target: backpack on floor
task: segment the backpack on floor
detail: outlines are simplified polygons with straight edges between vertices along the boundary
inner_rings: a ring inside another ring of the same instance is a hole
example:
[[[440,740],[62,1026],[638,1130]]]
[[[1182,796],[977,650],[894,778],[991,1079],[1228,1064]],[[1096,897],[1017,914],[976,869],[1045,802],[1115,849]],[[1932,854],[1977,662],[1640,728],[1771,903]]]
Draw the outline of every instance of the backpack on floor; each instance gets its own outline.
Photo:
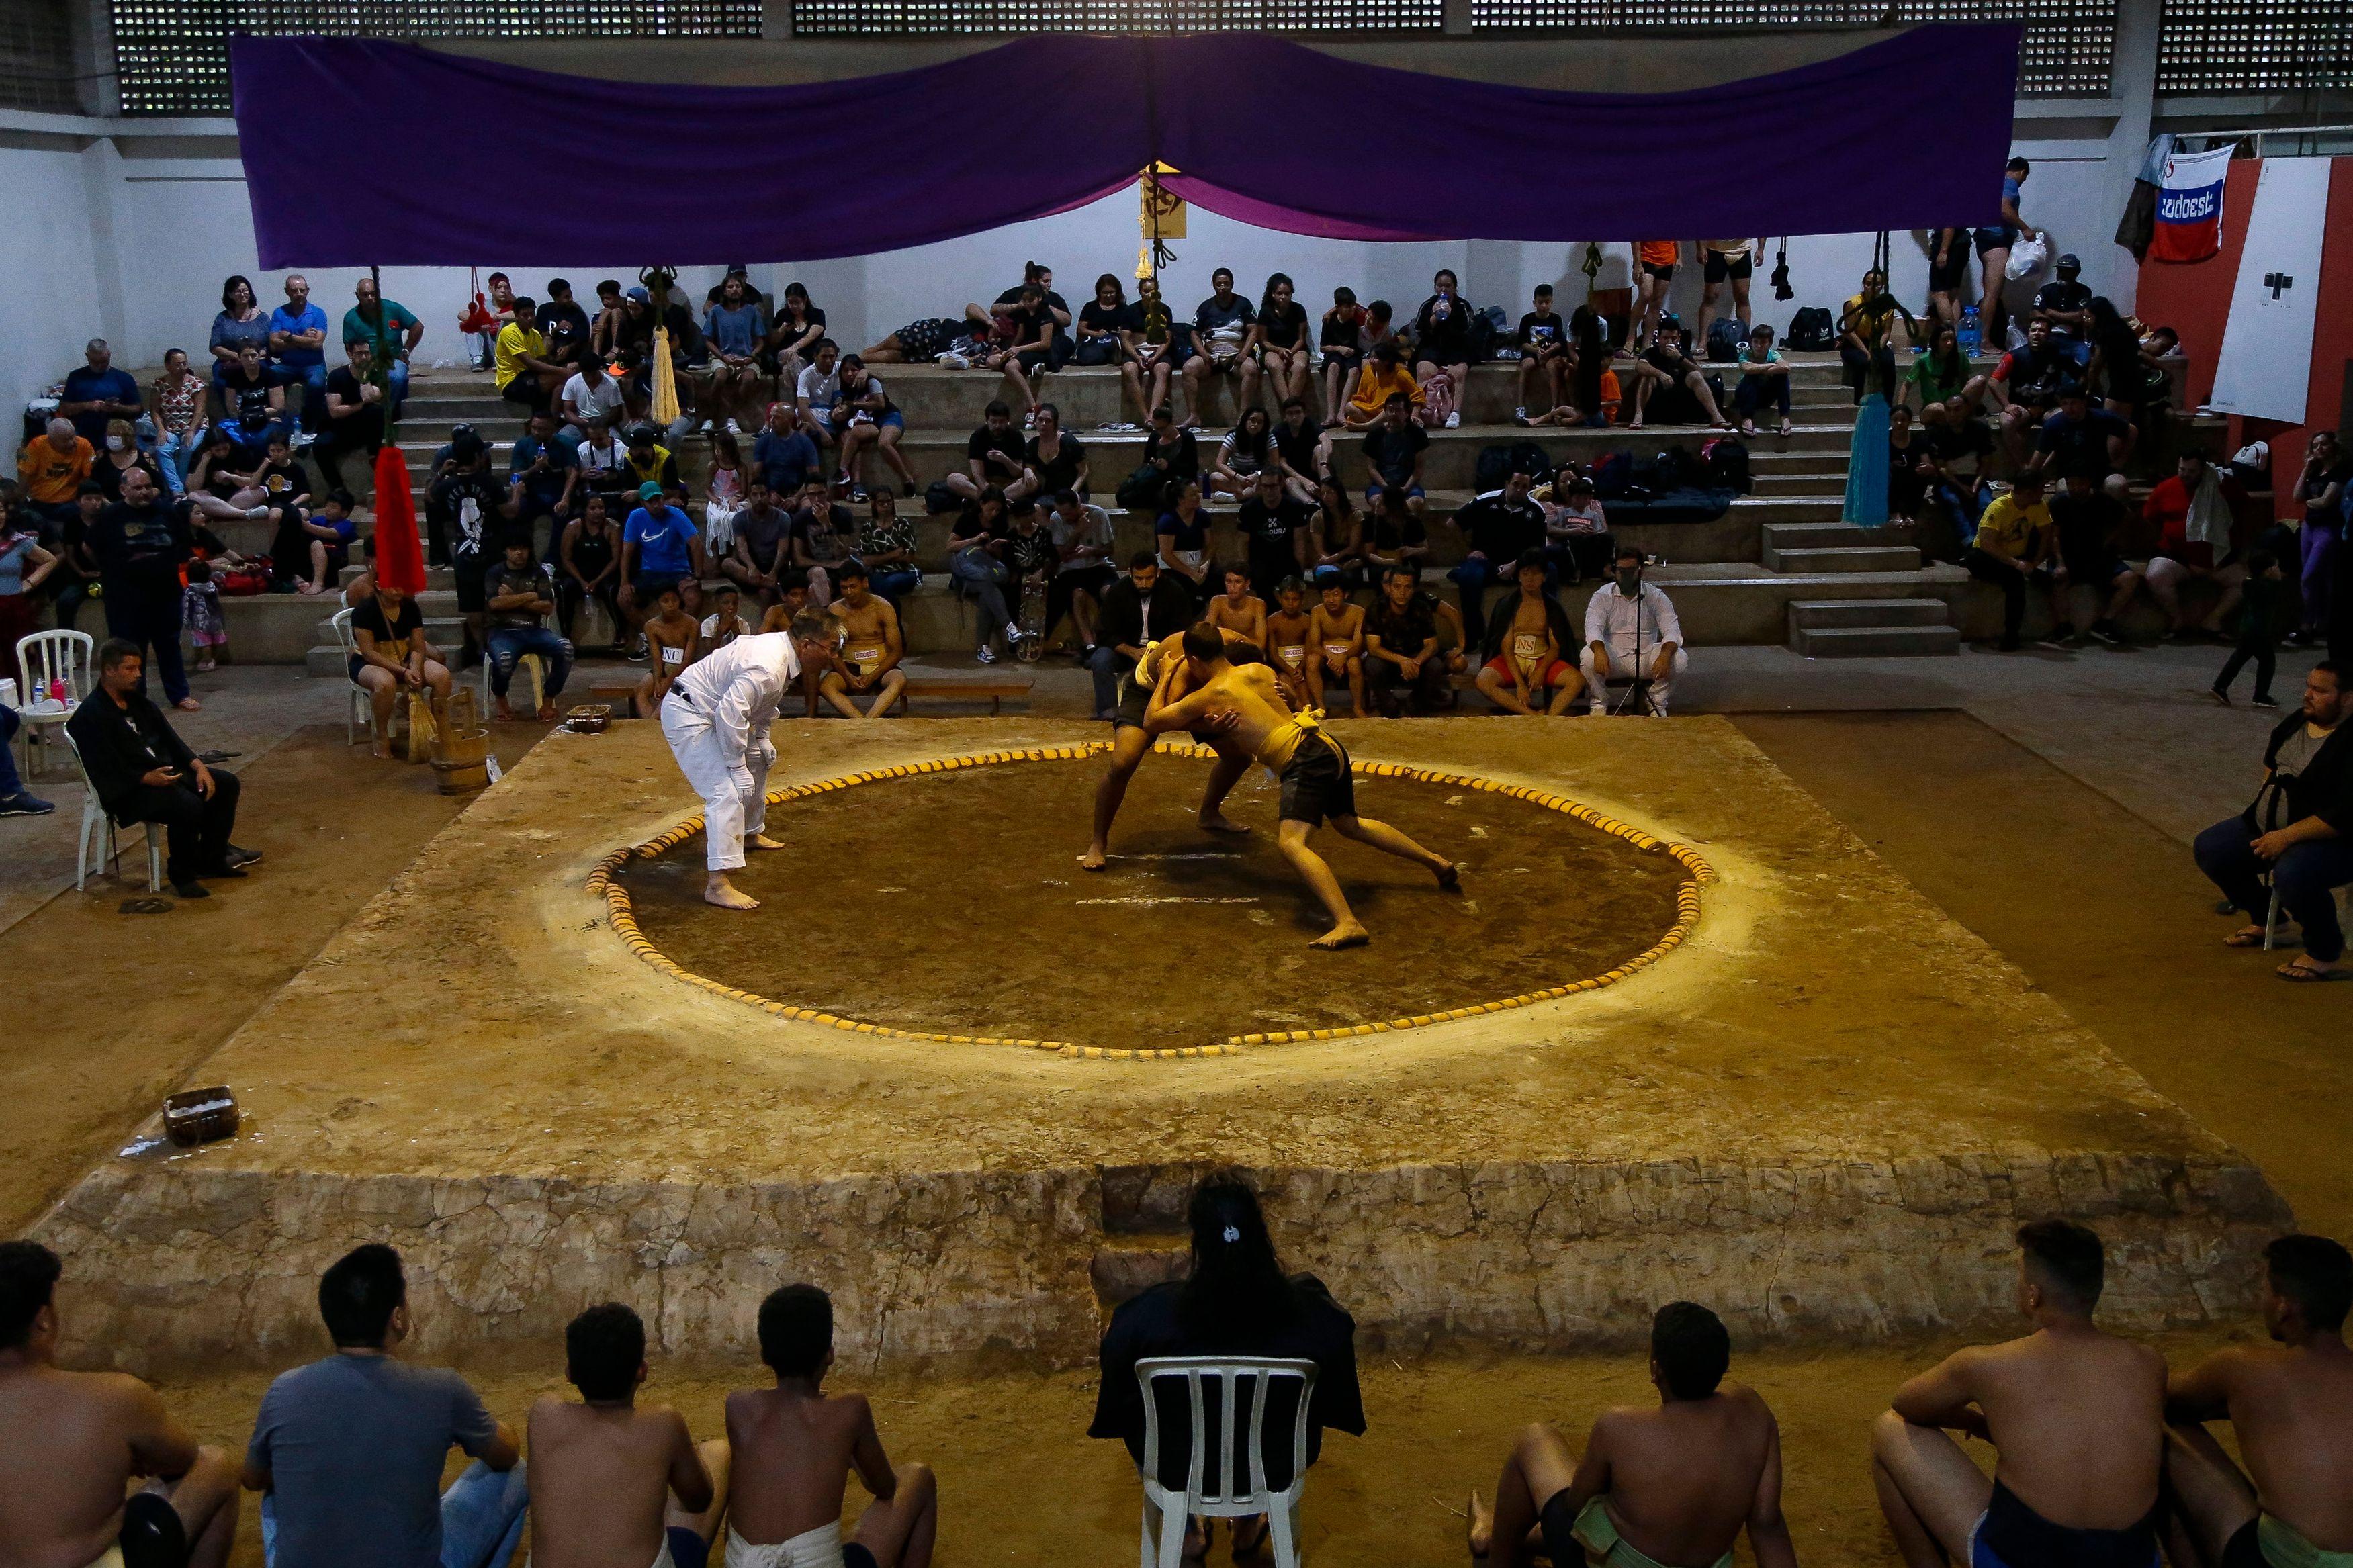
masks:
[[[927,515],[937,515],[959,510],[963,505],[963,500],[944,479],[934,481],[927,487],[924,499]]]
[[[1752,489],[1749,453],[1743,442],[1728,437],[1719,437],[1705,442],[1701,448],[1700,456],[1706,473],[1704,482],[1708,488],[1732,489],[1746,495]]]
[[[1630,452],[1620,451],[1609,454],[1594,466],[1589,476],[1598,499],[1606,500],[1622,497],[1628,494],[1633,479],[1634,459]]]
[[[1709,363],[1732,363],[1737,361],[1746,341],[1737,316],[1716,318],[1710,325],[1706,337],[1704,357]]]
[[[1802,308],[1795,313],[1783,343],[1786,349],[1808,352],[1828,351],[1835,344],[1834,321],[1830,310],[1820,307]]]

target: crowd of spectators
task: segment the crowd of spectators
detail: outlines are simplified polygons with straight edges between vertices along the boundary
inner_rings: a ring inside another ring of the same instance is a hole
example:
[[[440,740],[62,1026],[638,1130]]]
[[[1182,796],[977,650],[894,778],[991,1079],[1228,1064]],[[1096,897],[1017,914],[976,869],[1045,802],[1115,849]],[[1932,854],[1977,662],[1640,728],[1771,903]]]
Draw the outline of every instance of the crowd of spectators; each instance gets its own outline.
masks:
[[[944,1503],[930,1468],[890,1460],[869,1397],[826,1388],[835,1360],[831,1300],[807,1283],[778,1288],[758,1308],[755,1342],[770,1382],[727,1395],[723,1433],[698,1437],[679,1412],[641,1397],[653,1371],[644,1322],[627,1304],[588,1306],[565,1330],[563,1374],[577,1396],[541,1396],[518,1433],[456,1372],[423,1365],[403,1352],[418,1328],[401,1258],[383,1244],[361,1245],[322,1274],[317,1299],[332,1352],[278,1376],[260,1401],[242,1458],[196,1443],[155,1389],[133,1377],[60,1369],[62,1261],[37,1242],[0,1243],[0,1470],[14,1478],[0,1544],[10,1563],[221,1568],[236,1538],[243,1492],[257,1495],[269,1568],[505,1568],[528,1531],[540,1568],[638,1563],[691,1568],[717,1560],[797,1568],[925,1568]],[[2107,1262],[2100,1236],[2073,1221],[2044,1218],[2019,1227],[2016,1298],[2024,1336],[1961,1350],[1902,1384],[1870,1431],[1871,1474],[1897,1554],[1915,1568],[1958,1560],[2021,1568],[2155,1568],[2160,1555],[2200,1568],[2335,1562],[2353,1547],[2353,1363],[2342,1330],[2353,1296],[2353,1255],[2320,1236],[2284,1235],[2266,1247],[2259,1293],[2272,1345],[2223,1348],[2186,1367],[2094,1323]],[[1657,1398],[1601,1410],[1578,1441],[1548,1423],[1528,1426],[1505,1456],[1492,1498],[1472,1494],[1466,1544],[1474,1563],[1728,1563],[1742,1535],[1763,1568],[1796,1568],[1778,1420],[1758,1392],[1731,1380],[1732,1337],[1715,1311],[1688,1300],[1660,1307],[1650,1323],[1647,1372]],[[1262,1358],[1312,1364],[1313,1386],[1276,1380],[1252,1419],[1271,1492],[1293,1482],[1290,1433],[1303,1415],[1312,1468],[1329,1432],[1365,1433],[1352,1317],[1321,1279],[1282,1268],[1256,1194],[1241,1182],[1211,1178],[1191,1194],[1187,1269],[1119,1303],[1104,1327],[1090,1437],[1123,1442],[1141,1470],[1148,1420],[1158,1415],[1160,1480],[1182,1491],[1192,1444],[1248,1441],[1223,1429],[1219,1402],[1138,1384],[1138,1364],[1153,1358]],[[1228,1521],[1236,1559],[1259,1552],[1274,1524],[1264,1513]],[[841,1520],[852,1474],[872,1498],[845,1538]],[[1187,1520],[1187,1558],[1206,1557],[1216,1521]],[[1962,1447],[1968,1437],[1996,1446],[1990,1478]],[[443,1487],[452,1447],[470,1461]],[[2208,1428],[2234,1427],[2235,1458]]]

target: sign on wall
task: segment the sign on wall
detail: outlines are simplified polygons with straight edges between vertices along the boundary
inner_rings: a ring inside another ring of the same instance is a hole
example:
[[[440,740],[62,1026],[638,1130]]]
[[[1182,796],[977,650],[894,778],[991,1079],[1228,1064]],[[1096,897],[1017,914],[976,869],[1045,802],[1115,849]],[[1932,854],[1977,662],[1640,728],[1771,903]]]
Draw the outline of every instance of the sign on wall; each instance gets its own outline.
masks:
[[[2302,425],[2306,412],[2332,160],[2318,158],[2267,158],[2262,164],[2208,407],[2213,411]]]

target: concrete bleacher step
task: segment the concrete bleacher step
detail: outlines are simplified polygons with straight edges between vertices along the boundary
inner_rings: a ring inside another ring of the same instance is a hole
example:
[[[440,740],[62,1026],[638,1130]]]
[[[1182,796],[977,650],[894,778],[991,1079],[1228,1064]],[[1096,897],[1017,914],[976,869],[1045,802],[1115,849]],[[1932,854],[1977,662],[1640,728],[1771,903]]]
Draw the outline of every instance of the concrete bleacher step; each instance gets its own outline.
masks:
[[[1960,630],[1953,622],[1951,608],[1941,599],[1921,597],[1884,599],[1795,599],[1787,605],[1789,648],[1806,658],[1941,656],[1958,652]]]
[[[1789,645],[1792,650],[1806,658],[1880,658],[1950,656],[1958,654],[1961,638],[1959,629],[1950,624],[1930,625],[1852,626],[1792,628]]]
[[[1763,524],[1760,561],[1769,570],[1794,573],[1914,571],[1921,564],[1917,549],[1909,544],[1891,543],[1885,532],[1836,521],[1834,507],[1830,517],[1820,521],[1773,521]]]

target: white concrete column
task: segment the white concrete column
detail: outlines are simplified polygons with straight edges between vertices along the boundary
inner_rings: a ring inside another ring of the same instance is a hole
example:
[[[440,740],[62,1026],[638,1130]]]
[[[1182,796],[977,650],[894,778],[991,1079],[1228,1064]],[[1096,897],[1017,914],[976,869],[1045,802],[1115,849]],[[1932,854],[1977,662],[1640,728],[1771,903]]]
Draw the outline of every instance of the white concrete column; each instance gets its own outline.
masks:
[[[2137,301],[2137,265],[2129,250],[2113,244],[2114,225],[2120,220],[2130,198],[2151,136],[2162,0],[2118,0],[2110,90],[2117,113],[2106,141],[2103,219],[2110,227],[2100,238],[2107,267],[2104,292],[2121,311],[2130,314]]]
[[[98,334],[115,346],[120,362],[126,365],[139,363],[128,336],[121,237],[118,204],[123,185],[122,162],[114,140],[102,135],[90,141],[80,153],[79,160],[90,225],[93,295],[99,322]]]
[[[772,40],[789,38],[792,35],[792,0],[762,0],[762,37]]]
[[[1470,37],[1473,30],[1472,17],[1472,0],[1442,0],[1442,31],[1448,37]]]
[[[102,117],[119,114],[120,98],[115,76],[111,12],[108,0],[72,0],[69,12],[71,29],[78,98],[82,113]]]

